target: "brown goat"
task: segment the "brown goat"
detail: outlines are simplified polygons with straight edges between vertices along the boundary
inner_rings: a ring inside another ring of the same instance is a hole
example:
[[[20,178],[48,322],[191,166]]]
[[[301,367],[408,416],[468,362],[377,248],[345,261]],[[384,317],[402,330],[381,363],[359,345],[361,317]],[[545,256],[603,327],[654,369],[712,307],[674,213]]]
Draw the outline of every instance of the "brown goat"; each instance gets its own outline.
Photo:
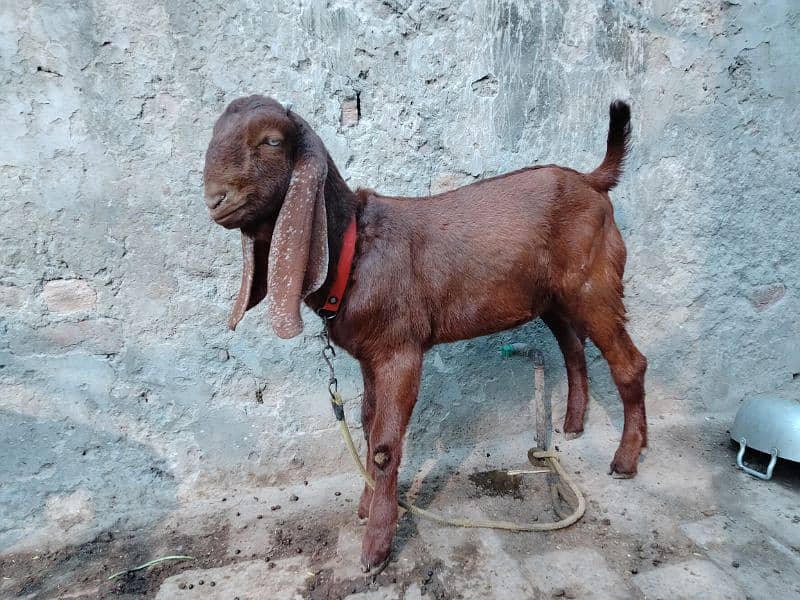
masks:
[[[318,313],[335,278],[345,230],[354,218],[357,226],[357,242],[346,293],[329,331],[334,342],[360,361],[364,382],[362,421],[367,444],[367,466],[376,483],[374,492],[365,486],[357,514],[367,520],[361,560],[367,570],[388,560],[397,520],[397,477],[405,431],[418,395],[423,353],[436,344],[470,338],[512,328],[540,316],[554,333],[565,359],[569,388],[564,431],[572,435],[582,432],[587,393],[584,341],[588,334],[607,361],[625,407],[622,438],[611,465],[611,472],[628,478],[635,475],[640,452],[647,442],[644,396],[645,359],[627,334],[622,280],[627,251],[615,223],[608,192],[620,178],[630,127],[630,107],[619,100],[611,104],[607,153],[600,167],[588,174],[550,164],[526,168],[428,198],[384,197],[370,190],[350,191],[320,139],[303,119],[270,98],[253,96],[232,101],[215,125],[207,153],[204,177],[206,202],[216,223],[241,230],[244,261],[242,284],[228,325],[234,329],[246,311],[266,298],[273,329],[282,338],[294,337],[302,331],[301,301]]]

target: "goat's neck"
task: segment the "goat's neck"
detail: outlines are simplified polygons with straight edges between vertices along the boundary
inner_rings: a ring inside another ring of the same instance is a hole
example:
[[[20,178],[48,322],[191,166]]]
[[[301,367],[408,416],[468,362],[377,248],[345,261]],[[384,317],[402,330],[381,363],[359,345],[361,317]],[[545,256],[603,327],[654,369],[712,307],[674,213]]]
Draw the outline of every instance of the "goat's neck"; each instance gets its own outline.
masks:
[[[329,262],[328,267],[328,273],[324,284],[318,291],[308,296],[305,301],[308,306],[316,312],[321,308],[325,301],[327,292],[334,280],[339,259],[345,230],[356,212],[357,206],[356,196],[349,187],[340,174],[334,162],[329,155],[328,160],[328,172],[325,184],[325,197],[328,231]]]

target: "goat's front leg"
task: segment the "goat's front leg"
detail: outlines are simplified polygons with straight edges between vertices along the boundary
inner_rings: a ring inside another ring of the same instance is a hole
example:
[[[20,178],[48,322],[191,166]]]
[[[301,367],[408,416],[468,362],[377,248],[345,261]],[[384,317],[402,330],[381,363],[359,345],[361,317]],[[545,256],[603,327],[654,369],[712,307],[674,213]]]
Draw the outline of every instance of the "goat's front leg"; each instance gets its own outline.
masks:
[[[370,441],[370,435],[376,407],[374,377],[370,363],[361,360],[361,365],[364,387],[361,416],[363,432],[367,445],[365,464],[367,470],[374,481],[376,468],[372,456]],[[365,482],[358,509],[358,519],[365,523],[369,516],[373,493],[372,488]]]
[[[407,425],[417,398],[421,373],[422,351],[418,348],[404,348],[393,352],[388,358],[372,360],[376,406],[371,428],[368,460],[374,464],[375,489],[373,493],[368,522],[362,544],[362,564],[366,570],[383,565],[389,558],[398,516],[397,493],[397,476],[402,454],[402,447]]]

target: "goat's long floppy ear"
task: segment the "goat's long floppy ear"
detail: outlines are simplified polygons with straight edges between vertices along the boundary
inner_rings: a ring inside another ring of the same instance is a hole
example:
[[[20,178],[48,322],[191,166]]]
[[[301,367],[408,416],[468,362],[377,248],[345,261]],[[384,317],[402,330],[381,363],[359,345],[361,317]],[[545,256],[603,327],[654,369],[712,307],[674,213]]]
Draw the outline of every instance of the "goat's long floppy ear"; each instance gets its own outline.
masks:
[[[267,293],[268,255],[273,232],[272,224],[265,223],[254,230],[242,230],[241,235],[243,262],[243,269],[240,289],[228,322],[230,329],[234,330],[244,316],[245,312],[263,300]]]
[[[276,222],[269,253],[267,295],[268,310],[274,330],[279,337],[286,339],[297,336],[303,329],[299,306],[304,298],[321,287],[327,276],[328,260],[327,220],[326,216],[324,190],[327,173],[327,152],[322,142],[303,119],[289,111],[290,118],[297,124],[299,133],[293,170],[289,186]]]

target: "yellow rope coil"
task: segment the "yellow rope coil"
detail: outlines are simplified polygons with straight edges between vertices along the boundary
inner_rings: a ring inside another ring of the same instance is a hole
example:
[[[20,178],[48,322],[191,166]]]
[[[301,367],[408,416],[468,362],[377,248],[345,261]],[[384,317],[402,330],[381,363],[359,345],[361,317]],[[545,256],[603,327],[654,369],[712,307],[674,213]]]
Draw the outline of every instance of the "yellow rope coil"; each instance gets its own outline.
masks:
[[[554,509],[561,519],[552,523],[515,523],[507,521],[485,520],[477,520],[455,517],[447,517],[418,507],[402,499],[398,499],[399,506],[412,513],[442,524],[466,528],[485,528],[519,532],[541,532],[558,530],[572,525],[582,517],[585,511],[585,501],[583,495],[561,466],[556,452],[551,451],[530,450],[529,459],[543,459],[548,463],[551,472],[558,475],[559,482],[551,486]],[[338,421],[341,433],[352,459],[369,487],[374,489],[375,484],[363,464],[353,441],[350,430],[344,418]],[[575,506],[572,513],[566,514],[561,510],[559,496]],[[332,401],[340,406],[344,403],[339,393],[335,392]],[[565,496],[573,495],[573,502]]]

